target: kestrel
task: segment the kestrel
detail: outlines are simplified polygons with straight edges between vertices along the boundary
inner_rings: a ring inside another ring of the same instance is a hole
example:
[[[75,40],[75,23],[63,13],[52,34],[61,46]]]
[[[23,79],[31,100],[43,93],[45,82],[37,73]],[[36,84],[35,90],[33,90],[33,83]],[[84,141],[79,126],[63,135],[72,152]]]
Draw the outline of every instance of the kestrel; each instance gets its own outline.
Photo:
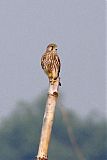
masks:
[[[60,69],[61,65],[59,57],[57,53],[57,45],[53,43],[51,44],[49,44],[46,49],[46,51],[41,58],[41,64],[42,68],[48,77],[49,78],[49,82],[53,85],[56,80],[59,76]],[[58,84],[61,85],[61,83]]]

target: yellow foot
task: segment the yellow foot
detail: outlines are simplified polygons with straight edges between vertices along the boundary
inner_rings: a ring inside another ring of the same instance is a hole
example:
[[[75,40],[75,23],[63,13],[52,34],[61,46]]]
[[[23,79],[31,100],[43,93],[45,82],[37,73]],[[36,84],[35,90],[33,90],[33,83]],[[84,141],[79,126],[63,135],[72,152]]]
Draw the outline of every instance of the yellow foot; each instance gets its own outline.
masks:
[[[57,81],[53,79],[54,80],[50,80],[51,85],[55,85],[53,84]]]
[[[57,79],[56,80],[52,79],[48,81],[52,84],[50,85],[54,85],[54,83],[55,83]],[[59,82],[59,86],[61,86],[61,82]]]

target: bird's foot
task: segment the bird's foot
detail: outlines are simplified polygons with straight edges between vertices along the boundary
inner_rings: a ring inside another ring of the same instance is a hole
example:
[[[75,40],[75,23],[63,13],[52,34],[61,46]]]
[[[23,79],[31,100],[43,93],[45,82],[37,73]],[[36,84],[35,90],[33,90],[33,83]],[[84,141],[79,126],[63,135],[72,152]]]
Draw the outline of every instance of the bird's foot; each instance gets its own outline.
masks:
[[[50,79],[49,81],[51,85],[55,85],[53,84],[58,80],[56,79]],[[59,80],[59,86],[61,86],[61,82]]]

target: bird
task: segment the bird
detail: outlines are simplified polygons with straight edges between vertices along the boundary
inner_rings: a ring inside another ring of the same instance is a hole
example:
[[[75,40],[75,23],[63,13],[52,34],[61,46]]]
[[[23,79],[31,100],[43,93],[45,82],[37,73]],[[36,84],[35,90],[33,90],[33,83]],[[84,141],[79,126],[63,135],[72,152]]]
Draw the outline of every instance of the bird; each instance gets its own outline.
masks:
[[[42,68],[48,77],[49,79],[49,83],[50,81],[51,85],[55,85],[54,84],[59,76],[61,65],[60,59],[57,53],[57,45],[54,43],[52,43],[48,45],[44,54],[42,55],[41,60],[41,64]],[[61,86],[61,84],[59,81],[59,85]]]

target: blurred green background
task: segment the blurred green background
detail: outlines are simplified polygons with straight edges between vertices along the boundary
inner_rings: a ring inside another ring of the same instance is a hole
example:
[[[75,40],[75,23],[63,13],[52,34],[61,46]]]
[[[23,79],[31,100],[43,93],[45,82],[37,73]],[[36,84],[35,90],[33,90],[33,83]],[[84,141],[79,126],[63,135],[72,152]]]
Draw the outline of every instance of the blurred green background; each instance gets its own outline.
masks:
[[[53,160],[57,159],[66,160],[106,160],[107,152],[107,145],[106,141],[107,131],[106,124],[107,126],[107,122],[103,117],[102,119],[96,116],[90,115],[84,118],[80,118],[74,111],[66,109],[63,105],[61,101],[61,96],[56,109],[55,118],[49,150],[49,159]],[[17,104],[17,108],[11,114],[7,119],[3,120],[0,126],[0,160],[27,160],[33,160],[37,153],[39,141],[42,122],[45,106],[46,100],[46,96],[41,95],[38,100],[31,103],[26,102],[22,101]]]

